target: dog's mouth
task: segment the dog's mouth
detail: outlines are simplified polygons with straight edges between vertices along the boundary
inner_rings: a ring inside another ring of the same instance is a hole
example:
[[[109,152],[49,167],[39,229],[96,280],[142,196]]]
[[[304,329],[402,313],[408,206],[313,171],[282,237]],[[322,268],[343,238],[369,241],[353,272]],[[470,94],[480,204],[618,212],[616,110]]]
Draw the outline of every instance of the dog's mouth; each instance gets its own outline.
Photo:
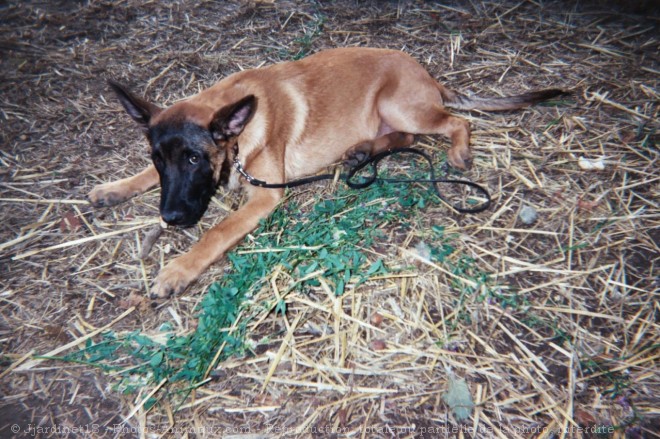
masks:
[[[191,222],[173,223],[169,223],[162,218],[162,215],[160,218],[160,225],[161,229],[175,228],[176,229],[187,229],[193,227],[197,224],[198,221]]]

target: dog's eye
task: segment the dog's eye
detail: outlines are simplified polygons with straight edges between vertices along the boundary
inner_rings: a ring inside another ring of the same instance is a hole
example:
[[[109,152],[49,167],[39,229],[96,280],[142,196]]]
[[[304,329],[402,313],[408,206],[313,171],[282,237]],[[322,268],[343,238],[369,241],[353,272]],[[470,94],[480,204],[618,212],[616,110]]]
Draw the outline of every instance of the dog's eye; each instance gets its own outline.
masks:
[[[200,157],[199,159],[199,155],[193,153],[189,155],[188,160],[191,165],[195,165],[199,163]]]

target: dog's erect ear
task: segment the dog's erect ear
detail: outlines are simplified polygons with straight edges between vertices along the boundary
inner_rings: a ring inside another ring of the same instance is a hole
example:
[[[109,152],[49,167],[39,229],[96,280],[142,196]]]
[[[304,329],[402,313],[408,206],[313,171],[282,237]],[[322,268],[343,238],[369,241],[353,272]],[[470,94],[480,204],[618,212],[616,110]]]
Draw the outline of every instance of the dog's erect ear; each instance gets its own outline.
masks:
[[[112,80],[108,80],[108,83],[115,93],[128,114],[145,129],[147,129],[150,119],[162,110],[160,107],[132,94],[126,87]]]
[[[257,98],[253,95],[249,95],[234,103],[226,106],[216,112],[210,124],[209,128],[214,140],[227,140],[240,134],[251,119],[255,112],[257,105]]]

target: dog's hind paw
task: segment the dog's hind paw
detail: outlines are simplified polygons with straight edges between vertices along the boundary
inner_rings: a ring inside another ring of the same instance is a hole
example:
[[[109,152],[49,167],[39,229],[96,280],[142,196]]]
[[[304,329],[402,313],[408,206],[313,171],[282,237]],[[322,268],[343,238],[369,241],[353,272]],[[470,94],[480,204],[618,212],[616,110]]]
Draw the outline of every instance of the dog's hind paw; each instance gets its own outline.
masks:
[[[473,157],[471,152],[469,148],[461,148],[453,147],[448,150],[447,155],[447,161],[453,168],[461,170],[469,170],[472,166],[473,161]]]
[[[373,147],[373,142],[364,142],[354,146],[345,152],[342,158],[344,164],[349,167],[354,167],[358,166],[366,161],[370,158]]]

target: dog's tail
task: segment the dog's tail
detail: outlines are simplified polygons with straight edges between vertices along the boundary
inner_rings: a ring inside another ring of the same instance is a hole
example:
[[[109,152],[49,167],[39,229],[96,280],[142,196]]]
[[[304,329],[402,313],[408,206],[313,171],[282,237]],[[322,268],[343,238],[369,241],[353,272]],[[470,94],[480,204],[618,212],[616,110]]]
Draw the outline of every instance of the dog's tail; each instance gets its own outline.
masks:
[[[469,97],[448,89],[438,83],[438,85],[443,101],[443,105],[450,108],[462,110],[477,110],[492,111],[513,110],[523,108],[565,94],[564,90],[556,89],[548,89],[539,91],[535,91],[513,96],[485,98],[479,97]]]

